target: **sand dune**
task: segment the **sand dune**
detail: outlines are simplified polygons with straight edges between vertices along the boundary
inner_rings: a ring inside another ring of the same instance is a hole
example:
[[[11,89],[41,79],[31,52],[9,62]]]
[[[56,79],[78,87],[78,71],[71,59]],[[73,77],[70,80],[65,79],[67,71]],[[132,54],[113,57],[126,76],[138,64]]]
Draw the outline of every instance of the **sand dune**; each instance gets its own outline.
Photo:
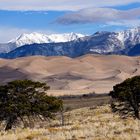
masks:
[[[137,75],[140,75],[140,57],[114,56],[116,55],[103,56],[105,55],[87,55],[77,58],[74,59],[62,56],[60,57],[47,57],[37,56],[21,58],[10,60],[0,59],[0,83],[4,83],[17,79],[29,79],[42,81],[46,82],[50,85],[52,90],[87,90],[94,91],[97,93],[105,93],[110,91],[114,85],[121,82],[127,78],[130,77]]]

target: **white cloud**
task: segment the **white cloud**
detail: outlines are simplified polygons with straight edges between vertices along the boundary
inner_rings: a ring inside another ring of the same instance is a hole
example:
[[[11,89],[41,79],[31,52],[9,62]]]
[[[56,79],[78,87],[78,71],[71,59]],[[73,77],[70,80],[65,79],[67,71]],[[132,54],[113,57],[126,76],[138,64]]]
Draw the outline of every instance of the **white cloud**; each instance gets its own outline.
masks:
[[[21,28],[9,27],[0,26],[0,43],[5,43],[19,36],[24,33],[29,33],[36,32],[43,33],[47,34],[56,33],[56,32],[45,30],[35,30],[25,29]]]
[[[81,24],[88,23],[98,23],[119,25],[125,25],[139,24],[140,13],[140,9],[138,8],[133,9],[124,11],[125,10],[118,10],[110,8],[86,8],[88,9],[83,9],[79,11],[73,12],[65,15],[57,19],[56,22],[62,24],[76,24],[83,23]]]
[[[140,19],[135,19],[137,20],[128,20],[130,21],[126,20],[123,20],[119,22],[109,22],[104,26],[111,26],[111,25],[115,26],[119,26],[132,27],[140,26]]]
[[[123,5],[136,2],[140,2],[140,0],[54,0],[56,1],[52,0],[0,0],[0,9],[3,10],[73,10],[73,11],[82,9],[90,7],[99,7],[110,6]]]

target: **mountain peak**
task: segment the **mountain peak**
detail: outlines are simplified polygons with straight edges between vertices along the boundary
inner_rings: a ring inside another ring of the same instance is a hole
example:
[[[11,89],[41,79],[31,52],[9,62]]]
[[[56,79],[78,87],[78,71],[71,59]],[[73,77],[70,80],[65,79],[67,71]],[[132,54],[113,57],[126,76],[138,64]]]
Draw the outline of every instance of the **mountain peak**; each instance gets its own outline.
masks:
[[[35,32],[32,33],[26,34],[27,33],[22,34],[18,37],[17,38],[10,41],[8,42],[11,43],[15,43],[17,46],[18,47],[25,45],[28,45],[36,43],[38,44],[45,43],[54,43],[63,42],[67,42],[75,40],[81,37],[83,37],[86,35],[75,33],[71,32],[73,33],[56,34],[46,35],[48,34],[43,34]]]

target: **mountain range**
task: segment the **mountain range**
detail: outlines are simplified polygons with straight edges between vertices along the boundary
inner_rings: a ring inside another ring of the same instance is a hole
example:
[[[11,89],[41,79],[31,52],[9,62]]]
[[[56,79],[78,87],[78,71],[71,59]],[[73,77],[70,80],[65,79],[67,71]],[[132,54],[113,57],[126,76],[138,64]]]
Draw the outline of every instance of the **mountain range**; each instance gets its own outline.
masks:
[[[15,58],[20,57],[37,55],[50,56],[67,56],[72,57],[72,58],[81,56],[87,54],[103,54],[107,55],[110,54],[125,55],[132,56],[136,56],[140,55],[140,27],[135,27],[137,28],[129,29],[124,31],[116,32],[109,32],[105,31],[97,32],[92,35],[85,35],[73,33],[67,34],[58,34],[46,35],[37,33],[25,34],[24,34],[19,37],[4,44],[0,44],[0,57],[3,58]]]
[[[9,41],[10,42],[5,43],[1,43],[0,46],[0,53],[7,53],[22,46],[27,45],[34,44],[51,43],[64,42],[68,42],[74,40],[75,40],[81,37],[84,37],[84,35],[80,34],[73,33],[59,34],[53,34],[49,35],[33,32],[34,33],[27,34],[23,34],[16,38]]]

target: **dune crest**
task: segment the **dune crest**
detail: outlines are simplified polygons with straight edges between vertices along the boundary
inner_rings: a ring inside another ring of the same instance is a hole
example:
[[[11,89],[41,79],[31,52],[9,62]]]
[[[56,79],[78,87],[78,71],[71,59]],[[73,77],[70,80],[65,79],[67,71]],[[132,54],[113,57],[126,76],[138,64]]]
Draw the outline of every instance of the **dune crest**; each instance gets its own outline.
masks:
[[[107,56],[103,55],[87,55],[77,58],[74,59],[62,56],[54,57],[47,57],[37,56],[21,58],[9,60],[4,59],[0,59],[0,83],[4,83],[17,79],[28,79],[37,80],[41,81],[46,82],[50,85],[52,90],[89,90],[94,91],[97,93],[106,93],[110,91],[114,85],[121,82],[127,78],[137,75],[140,75],[140,57],[133,57],[121,56],[111,55]]]

